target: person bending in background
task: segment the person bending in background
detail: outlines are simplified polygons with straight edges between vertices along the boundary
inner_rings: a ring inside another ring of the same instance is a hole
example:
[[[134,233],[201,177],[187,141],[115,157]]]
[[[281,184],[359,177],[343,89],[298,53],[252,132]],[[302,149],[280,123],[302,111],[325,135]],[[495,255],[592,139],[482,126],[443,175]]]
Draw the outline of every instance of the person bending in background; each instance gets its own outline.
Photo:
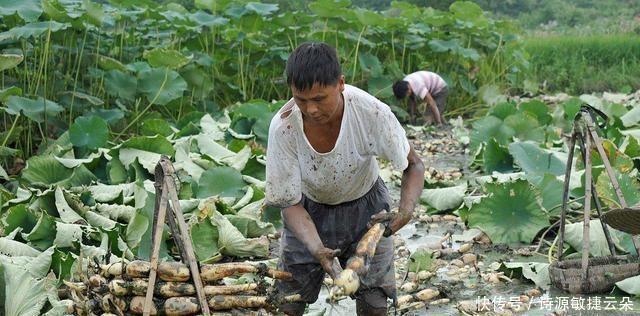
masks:
[[[353,255],[358,242],[371,225],[377,222],[389,223],[383,236],[378,244],[367,274],[362,277],[359,290],[355,294],[357,315],[387,315],[387,298],[395,297],[394,245],[390,236],[409,222],[424,185],[424,165],[406,138],[405,131],[387,105],[359,88],[346,84],[335,49],[323,43],[305,43],[296,48],[287,60],[286,75],[293,97],[276,114],[270,124],[267,152],[266,175],[266,204],[280,208],[284,226],[280,245],[279,268],[293,274],[293,281],[275,281],[279,293],[286,295],[300,294],[304,302],[282,305],[279,310],[288,315],[303,315],[306,304],[316,302],[326,272],[336,278],[332,265],[335,256],[343,265]],[[390,200],[388,190],[379,176],[378,156],[390,161],[395,169],[403,172],[398,212],[390,212]]]
[[[435,121],[439,125],[444,124],[444,118],[443,113],[445,109],[446,101],[448,94],[448,90],[446,82],[438,74],[427,71],[418,71],[408,75],[402,80],[396,81],[393,86],[394,95],[401,100],[408,98],[410,115],[412,123],[415,124],[416,119],[415,114],[418,102],[425,103],[425,108],[423,115],[425,124],[430,124]]]

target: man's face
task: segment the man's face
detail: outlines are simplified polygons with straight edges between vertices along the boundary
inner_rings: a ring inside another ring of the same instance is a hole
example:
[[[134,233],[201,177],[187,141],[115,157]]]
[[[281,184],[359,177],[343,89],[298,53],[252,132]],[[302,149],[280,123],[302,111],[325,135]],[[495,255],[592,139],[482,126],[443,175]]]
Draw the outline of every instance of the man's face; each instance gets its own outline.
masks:
[[[344,76],[341,76],[337,84],[322,86],[316,82],[310,89],[302,90],[298,90],[292,85],[291,87],[294,100],[305,118],[316,124],[326,124],[330,122],[339,115],[338,111],[342,102],[342,92],[344,89]]]

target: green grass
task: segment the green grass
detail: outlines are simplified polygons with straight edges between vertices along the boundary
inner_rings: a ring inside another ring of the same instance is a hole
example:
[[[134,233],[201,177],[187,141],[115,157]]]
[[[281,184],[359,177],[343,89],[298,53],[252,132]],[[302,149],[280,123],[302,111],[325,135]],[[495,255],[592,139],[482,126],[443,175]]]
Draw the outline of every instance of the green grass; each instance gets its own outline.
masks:
[[[565,92],[571,94],[576,94],[609,91],[630,91],[640,89],[640,37],[632,34],[588,36],[583,37],[575,36],[556,36],[526,39],[524,47],[531,57],[530,77],[539,83],[549,92]]]

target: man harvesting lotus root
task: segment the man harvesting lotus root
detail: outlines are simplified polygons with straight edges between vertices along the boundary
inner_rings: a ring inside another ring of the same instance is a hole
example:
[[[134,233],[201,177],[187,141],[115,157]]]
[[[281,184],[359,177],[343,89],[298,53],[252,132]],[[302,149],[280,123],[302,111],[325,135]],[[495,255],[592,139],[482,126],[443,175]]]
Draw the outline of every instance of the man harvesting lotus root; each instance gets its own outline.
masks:
[[[281,310],[289,315],[303,315],[306,304],[316,301],[326,271],[331,275],[333,258],[337,256],[343,265],[353,253],[357,243],[366,231],[368,224],[383,222],[390,223],[378,245],[368,273],[362,278],[359,290],[354,294],[358,315],[387,315],[387,299],[395,296],[395,274],[393,260],[393,242],[389,237],[409,221],[423,187],[424,169],[422,162],[410,145],[401,126],[387,105],[362,90],[346,84],[335,49],[323,43],[305,43],[296,48],[287,61],[286,74],[293,98],[282,107],[271,121],[267,153],[266,182],[266,200],[269,205],[280,207],[284,225],[281,241],[279,268],[292,273],[294,277],[292,281],[277,282],[277,288],[284,295],[300,294],[305,302],[282,305]],[[391,162],[395,169],[403,171],[399,211],[391,213],[384,211],[390,209],[388,191],[380,177],[377,161],[378,156]]]
[[[392,88],[397,99],[408,99],[411,120],[415,125],[415,114],[418,102],[426,104],[423,116],[425,124],[430,124],[435,121],[439,125],[444,124],[444,118],[443,114],[445,107],[448,94],[448,90],[446,82],[438,74],[428,71],[418,71],[408,75],[402,80],[395,82]]]

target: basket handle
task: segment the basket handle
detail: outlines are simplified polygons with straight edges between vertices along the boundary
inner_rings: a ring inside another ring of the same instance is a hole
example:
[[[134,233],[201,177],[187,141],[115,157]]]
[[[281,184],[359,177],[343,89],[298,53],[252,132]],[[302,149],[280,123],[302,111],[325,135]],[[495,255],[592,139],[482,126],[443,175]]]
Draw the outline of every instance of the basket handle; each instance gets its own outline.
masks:
[[[590,253],[590,222],[592,194],[593,185],[591,185],[592,181],[591,154],[591,138],[588,134],[584,139],[585,183],[584,214],[583,228],[582,252],[582,270],[581,279],[582,287],[588,286],[589,257]],[[606,156],[602,158],[606,162]]]

